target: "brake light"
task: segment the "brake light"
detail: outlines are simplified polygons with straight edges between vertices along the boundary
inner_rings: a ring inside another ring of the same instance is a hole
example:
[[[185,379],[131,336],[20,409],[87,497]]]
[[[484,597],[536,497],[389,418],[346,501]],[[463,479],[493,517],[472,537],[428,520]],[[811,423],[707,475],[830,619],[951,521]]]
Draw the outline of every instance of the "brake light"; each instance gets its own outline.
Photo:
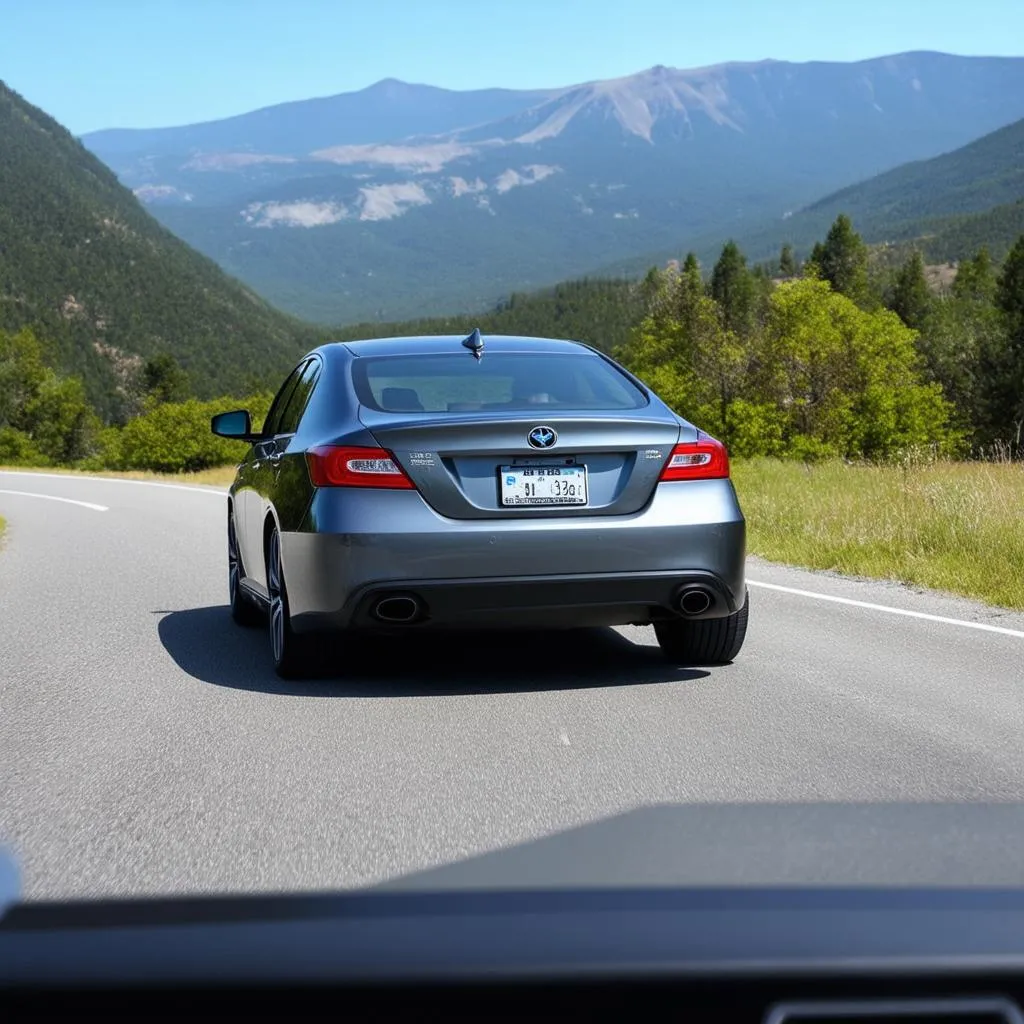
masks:
[[[676,445],[662,470],[660,481],[729,478],[729,463],[727,450],[722,443],[705,435],[698,441]]]
[[[382,448],[326,445],[310,449],[306,454],[306,458],[312,483],[318,487],[361,487],[403,489],[414,489],[414,484],[388,451]]]

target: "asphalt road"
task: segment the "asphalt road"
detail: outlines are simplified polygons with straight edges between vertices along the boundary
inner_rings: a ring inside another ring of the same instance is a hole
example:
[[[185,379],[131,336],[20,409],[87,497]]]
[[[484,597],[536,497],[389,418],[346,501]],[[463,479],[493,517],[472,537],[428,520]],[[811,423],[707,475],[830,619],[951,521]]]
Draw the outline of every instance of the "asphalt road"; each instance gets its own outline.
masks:
[[[339,888],[379,883],[657,803],[1024,800],[1024,617],[906,588],[802,572],[750,561],[752,612],[747,644],[733,666],[683,669],[663,662],[649,628],[531,637],[528,669],[522,637],[419,638],[344,654],[348,670],[292,686],[275,679],[263,633],[238,629],[227,614],[223,494],[210,489],[0,472],[0,510],[9,524],[0,546],[0,841],[15,852],[26,897]]]

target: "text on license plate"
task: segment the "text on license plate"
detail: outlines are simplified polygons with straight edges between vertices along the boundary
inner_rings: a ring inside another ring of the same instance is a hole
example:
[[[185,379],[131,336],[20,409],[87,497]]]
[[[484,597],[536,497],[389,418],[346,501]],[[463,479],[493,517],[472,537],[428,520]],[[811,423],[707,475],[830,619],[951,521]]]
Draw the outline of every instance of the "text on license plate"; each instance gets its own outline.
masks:
[[[501,466],[500,471],[500,487],[501,505],[506,506],[549,505],[585,505],[587,501],[587,479],[585,466]]]

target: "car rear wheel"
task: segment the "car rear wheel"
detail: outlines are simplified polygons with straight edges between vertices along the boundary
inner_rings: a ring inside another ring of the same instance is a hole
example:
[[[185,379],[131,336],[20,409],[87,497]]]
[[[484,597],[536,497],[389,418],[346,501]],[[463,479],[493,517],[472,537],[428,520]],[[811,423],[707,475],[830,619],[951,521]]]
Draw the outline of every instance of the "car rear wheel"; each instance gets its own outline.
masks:
[[[746,593],[743,607],[731,615],[719,618],[694,620],[679,619],[654,623],[655,633],[663,653],[670,660],[683,663],[714,665],[728,663],[736,657],[742,647],[747,629],[749,610],[749,594]]]
[[[228,567],[229,605],[232,618],[236,624],[246,627],[252,627],[262,624],[263,618],[261,610],[245,596],[239,584],[244,575],[244,569],[238,544],[233,509],[228,513]]]
[[[286,583],[282,567],[280,537],[275,527],[271,532],[267,547],[267,581],[269,597],[269,612],[268,616],[271,650],[275,671],[283,678],[296,678],[302,676],[308,668],[308,646],[305,638],[295,633],[291,625]]]

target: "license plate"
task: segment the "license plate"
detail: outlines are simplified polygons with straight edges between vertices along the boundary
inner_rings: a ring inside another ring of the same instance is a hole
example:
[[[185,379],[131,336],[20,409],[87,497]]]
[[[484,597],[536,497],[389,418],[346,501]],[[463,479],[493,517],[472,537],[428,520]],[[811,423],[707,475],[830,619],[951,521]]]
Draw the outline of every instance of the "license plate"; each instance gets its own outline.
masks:
[[[500,471],[500,493],[502,506],[587,505],[587,479],[585,466],[501,466]]]

